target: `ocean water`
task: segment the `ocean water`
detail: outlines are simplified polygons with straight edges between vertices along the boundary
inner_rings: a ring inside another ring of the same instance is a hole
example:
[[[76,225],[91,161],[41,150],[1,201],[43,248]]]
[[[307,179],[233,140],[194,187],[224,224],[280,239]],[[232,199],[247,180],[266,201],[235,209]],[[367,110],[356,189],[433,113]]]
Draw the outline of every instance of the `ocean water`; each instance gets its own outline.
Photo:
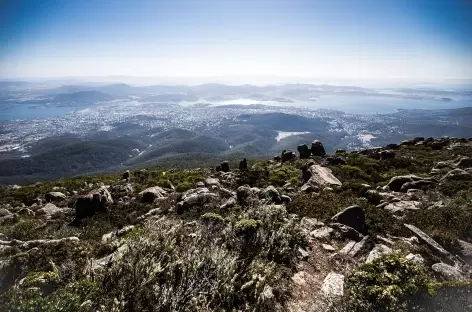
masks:
[[[34,119],[42,119],[56,117],[65,115],[72,112],[77,109],[74,107],[50,107],[36,106],[16,104],[6,108],[0,108],[0,120]]]

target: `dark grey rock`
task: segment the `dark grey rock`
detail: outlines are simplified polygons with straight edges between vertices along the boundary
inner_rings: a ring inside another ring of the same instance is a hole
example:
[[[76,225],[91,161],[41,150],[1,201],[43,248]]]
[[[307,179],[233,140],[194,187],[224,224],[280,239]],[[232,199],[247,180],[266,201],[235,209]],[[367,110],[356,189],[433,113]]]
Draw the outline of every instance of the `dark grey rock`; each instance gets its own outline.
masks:
[[[362,208],[358,206],[354,205],[346,208],[331,218],[332,222],[336,223],[340,223],[348,226],[358,231],[363,231],[365,224],[365,214]]]

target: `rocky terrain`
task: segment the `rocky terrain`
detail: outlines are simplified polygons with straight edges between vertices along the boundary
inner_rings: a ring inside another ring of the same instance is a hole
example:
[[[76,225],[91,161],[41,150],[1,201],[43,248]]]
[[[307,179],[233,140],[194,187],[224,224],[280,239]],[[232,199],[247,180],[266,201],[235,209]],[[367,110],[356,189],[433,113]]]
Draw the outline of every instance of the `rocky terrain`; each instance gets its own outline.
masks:
[[[351,152],[340,150],[328,155],[321,141],[300,145],[295,151],[287,150],[267,161],[223,162],[215,168],[160,170],[144,169],[109,175],[76,177],[22,186],[12,185],[0,188],[0,311],[323,311],[472,311],[472,140],[452,137],[428,138],[417,137],[397,144]]]

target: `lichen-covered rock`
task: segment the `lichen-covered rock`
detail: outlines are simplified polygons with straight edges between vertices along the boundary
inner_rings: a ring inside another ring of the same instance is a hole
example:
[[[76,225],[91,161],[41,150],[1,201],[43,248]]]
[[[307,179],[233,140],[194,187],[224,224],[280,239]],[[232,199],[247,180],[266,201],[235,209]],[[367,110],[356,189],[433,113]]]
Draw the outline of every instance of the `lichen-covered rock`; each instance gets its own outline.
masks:
[[[340,186],[343,184],[332,174],[332,170],[326,167],[323,167],[319,165],[313,165],[308,169],[311,175],[307,183],[311,184],[317,187],[322,188],[329,186]]]
[[[185,192],[182,196],[182,200],[177,203],[176,212],[180,214],[187,210],[197,207],[200,207],[204,205],[209,203],[214,202],[219,198],[218,194],[212,193],[206,188],[200,188],[196,189],[192,189]]]
[[[446,281],[457,281],[464,280],[467,278],[458,269],[450,265],[443,263],[437,263],[432,265],[431,269],[442,279]]]
[[[345,279],[344,275],[333,272],[330,272],[325,278],[321,287],[322,291],[326,297],[330,298],[343,296],[344,292],[344,279]]]
[[[64,214],[64,213],[63,209],[60,208],[51,203],[47,203],[44,207],[39,209],[35,212],[37,216],[43,216],[47,218],[53,218]]]
[[[377,244],[370,252],[366,260],[366,263],[370,263],[379,258],[382,256],[387,255],[393,253],[393,250],[389,247],[385,245],[381,244]]]
[[[266,187],[263,192],[264,196],[270,200],[272,202],[278,204],[282,202],[281,197],[279,192],[274,186],[270,185],[271,186]]]

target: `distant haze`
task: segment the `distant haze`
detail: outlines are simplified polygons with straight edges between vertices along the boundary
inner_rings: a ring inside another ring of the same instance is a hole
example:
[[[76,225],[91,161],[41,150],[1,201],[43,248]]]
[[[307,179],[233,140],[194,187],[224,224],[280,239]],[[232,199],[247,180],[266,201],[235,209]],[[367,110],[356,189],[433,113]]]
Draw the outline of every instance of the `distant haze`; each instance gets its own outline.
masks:
[[[108,76],[162,77],[168,81],[187,76],[185,83],[201,83],[216,77],[213,81],[244,83],[245,79],[252,83],[303,80],[314,78],[332,79],[341,78],[354,81],[374,79],[425,79],[472,78],[472,3],[465,0],[360,0],[356,1],[346,0],[166,0],[158,1],[130,0],[55,0],[2,0],[0,6],[0,79]]]

